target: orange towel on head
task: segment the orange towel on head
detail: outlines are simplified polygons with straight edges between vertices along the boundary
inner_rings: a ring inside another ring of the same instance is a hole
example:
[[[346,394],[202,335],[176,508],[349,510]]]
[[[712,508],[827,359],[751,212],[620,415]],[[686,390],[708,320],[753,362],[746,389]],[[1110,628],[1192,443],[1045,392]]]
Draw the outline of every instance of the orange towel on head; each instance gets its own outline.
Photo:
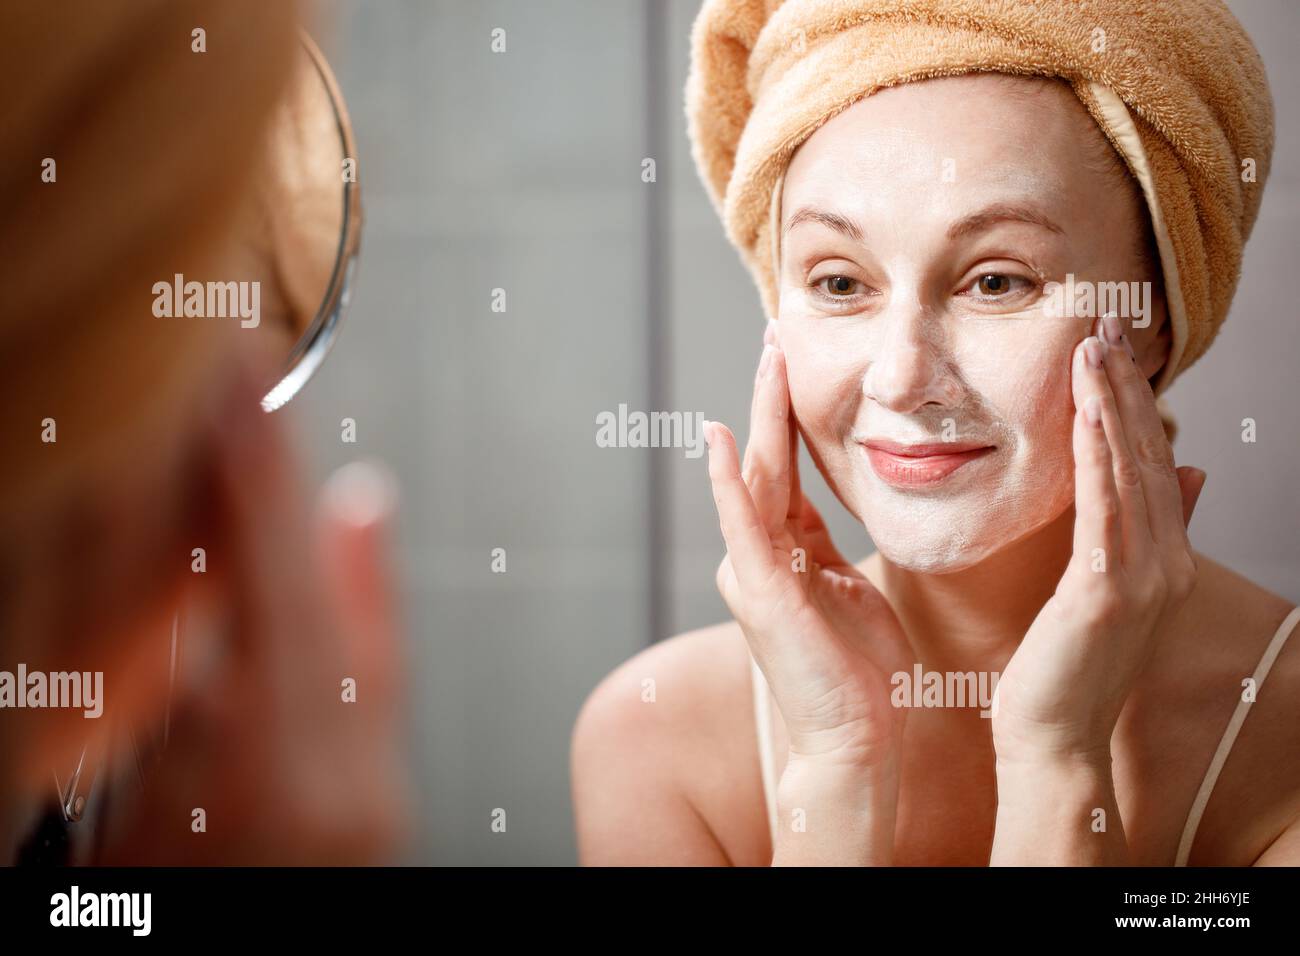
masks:
[[[772,218],[777,187],[792,154],[822,123],[876,89],[910,81],[980,71],[1055,76],[1069,82],[1143,187],[1158,246],[1172,331],[1170,358],[1155,384],[1158,394],[1208,349],[1227,313],[1239,277],[1243,247],[1258,213],[1273,146],[1273,109],[1262,62],[1245,32],[1219,0],[777,0],[706,0],[694,24],[686,106],[693,156],[715,207],[758,286],[767,316],[777,317]]]

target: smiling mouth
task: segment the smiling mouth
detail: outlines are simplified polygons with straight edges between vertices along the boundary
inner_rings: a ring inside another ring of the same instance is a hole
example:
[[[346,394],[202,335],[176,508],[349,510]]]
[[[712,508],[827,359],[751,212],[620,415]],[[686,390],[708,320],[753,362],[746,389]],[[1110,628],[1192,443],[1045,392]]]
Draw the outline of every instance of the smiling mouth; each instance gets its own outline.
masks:
[[[874,471],[884,482],[897,487],[913,488],[939,484],[964,465],[983,457],[994,450],[996,446],[973,443],[944,442],[908,445],[883,439],[866,439],[860,442]]]

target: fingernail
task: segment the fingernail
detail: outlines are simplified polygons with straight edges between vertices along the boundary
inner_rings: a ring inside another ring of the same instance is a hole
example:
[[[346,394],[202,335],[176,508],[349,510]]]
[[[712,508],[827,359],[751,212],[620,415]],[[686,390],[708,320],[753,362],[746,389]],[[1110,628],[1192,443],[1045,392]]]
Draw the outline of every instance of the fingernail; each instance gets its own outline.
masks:
[[[374,460],[363,460],[349,463],[334,472],[327,481],[323,494],[324,502],[333,514],[352,526],[367,527],[388,520],[394,512],[399,495],[396,478],[387,467]]]
[[[1083,408],[1085,419],[1090,426],[1099,426],[1101,422],[1100,402],[1098,396],[1090,396],[1085,402]]]
[[[766,320],[766,326],[763,340],[765,344],[775,344],[775,322],[770,318]]]
[[[1103,349],[1101,341],[1094,336],[1090,336],[1085,340],[1084,345],[1085,356],[1088,363],[1093,369],[1101,369],[1103,364]]]
[[[702,425],[703,433],[706,443],[709,448],[712,448],[713,442],[713,422],[710,420],[704,420]]]
[[[765,344],[758,370],[759,377],[764,376],[770,367],[773,353],[775,351],[773,346],[769,344]]]
[[[1104,320],[1099,316],[1095,321],[1092,328],[1091,334],[1095,337],[1102,348],[1103,353],[1108,350]]]
[[[1116,314],[1112,312],[1104,315],[1102,319],[1104,337],[1109,344],[1116,347],[1120,346],[1123,338],[1123,332],[1120,321]]]

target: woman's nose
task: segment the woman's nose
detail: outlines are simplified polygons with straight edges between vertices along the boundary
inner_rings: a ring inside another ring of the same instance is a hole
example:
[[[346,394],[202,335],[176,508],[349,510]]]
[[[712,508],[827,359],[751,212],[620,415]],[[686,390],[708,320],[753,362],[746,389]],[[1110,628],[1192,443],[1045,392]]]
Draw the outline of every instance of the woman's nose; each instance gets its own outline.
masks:
[[[871,355],[863,377],[862,387],[866,397],[897,413],[910,413],[929,403],[946,405],[954,403],[954,384],[950,379],[942,342],[936,340],[936,330],[932,327],[934,320],[913,309],[913,314],[906,316],[880,316],[883,325],[881,338]]]

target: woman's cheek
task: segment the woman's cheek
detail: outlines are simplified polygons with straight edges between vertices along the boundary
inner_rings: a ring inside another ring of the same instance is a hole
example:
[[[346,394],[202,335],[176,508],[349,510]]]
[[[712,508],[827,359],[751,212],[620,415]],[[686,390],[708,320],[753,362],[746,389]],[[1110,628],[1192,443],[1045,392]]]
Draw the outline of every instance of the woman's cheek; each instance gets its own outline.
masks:
[[[861,373],[841,361],[835,362],[825,349],[812,347],[802,340],[786,335],[780,342],[785,355],[791,403],[795,416],[809,438],[821,443],[840,442],[844,432],[851,428],[861,394]]]
[[[862,402],[862,371],[835,357],[835,351],[823,345],[809,348],[806,342],[787,335],[781,342],[786,355],[792,409],[813,463],[841,504],[855,517],[860,515],[858,496],[860,462],[854,458],[851,436]],[[852,353],[846,349],[839,352],[841,356]]]
[[[969,327],[983,334],[959,338],[954,363],[969,390],[977,396],[993,426],[992,440],[1005,445],[1008,454],[999,478],[1008,501],[1022,511],[1019,515],[1006,515],[1006,520],[1035,522],[1045,516],[1053,516],[1072,499],[1073,486],[1071,357],[1078,339],[1073,326],[1037,318]]]
[[[1045,514],[1053,516],[1073,498],[1073,425],[1074,409],[1070,375],[1071,344],[1067,342],[1044,342],[1042,354],[1052,357],[1050,361],[1027,362],[1017,378],[1020,388],[1002,395],[1003,420],[1018,433],[1017,463],[1012,472],[1020,475],[1029,501],[1036,501]]]

